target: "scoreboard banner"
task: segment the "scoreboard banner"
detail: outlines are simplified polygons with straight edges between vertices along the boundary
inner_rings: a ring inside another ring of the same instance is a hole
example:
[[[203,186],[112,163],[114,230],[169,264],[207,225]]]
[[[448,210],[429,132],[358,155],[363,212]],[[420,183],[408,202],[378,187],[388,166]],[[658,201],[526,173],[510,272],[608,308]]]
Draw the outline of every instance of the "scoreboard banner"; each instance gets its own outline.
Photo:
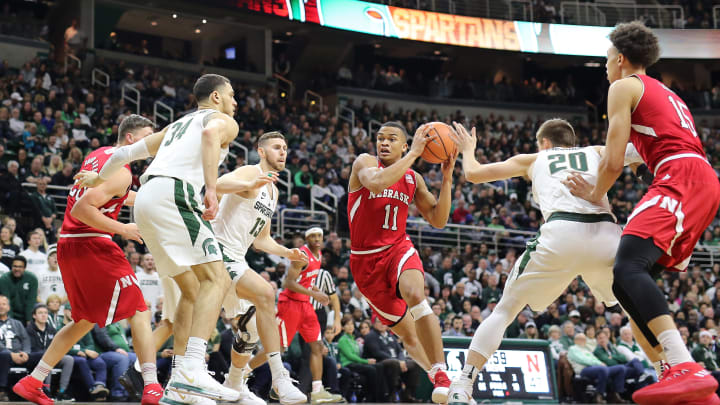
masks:
[[[603,27],[511,21],[455,15],[395,7],[356,0],[209,0],[214,4],[273,15],[297,21],[313,23],[328,27],[373,35],[451,45],[524,52],[604,57],[609,46],[608,36],[613,27]],[[662,58],[720,59],[720,30],[706,30],[654,29],[660,40]]]
[[[484,400],[497,401],[518,400],[524,403],[539,402],[545,403],[558,401],[556,382],[549,345],[546,340],[504,339],[500,347],[488,361],[479,374],[473,389],[473,398],[479,403]],[[448,370],[447,374],[452,379],[459,376],[464,365],[471,337],[443,337],[444,348]]]

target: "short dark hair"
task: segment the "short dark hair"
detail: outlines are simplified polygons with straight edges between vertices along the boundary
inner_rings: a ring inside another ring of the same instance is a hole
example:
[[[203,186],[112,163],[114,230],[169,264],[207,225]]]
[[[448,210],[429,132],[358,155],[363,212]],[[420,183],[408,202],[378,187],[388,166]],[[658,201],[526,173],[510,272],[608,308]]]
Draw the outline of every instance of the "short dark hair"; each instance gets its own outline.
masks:
[[[278,131],[270,131],[272,132],[263,133],[258,140],[258,147],[262,147],[265,142],[271,139],[281,139],[285,141],[285,138],[283,134]]]
[[[225,84],[230,84],[230,80],[226,77],[221,75],[215,74],[205,74],[198,78],[193,88],[193,93],[197,101],[201,101],[205,100],[209,97],[211,93],[215,91],[221,86]]]
[[[559,118],[554,118],[546,121],[540,126],[536,134],[536,137],[539,141],[543,139],[547,139],[556,147],[570,147],[575,146],[576,139],[574,130],[571,124],[567,120]]]
[[[152,121],[146,118],[136,114],[131,114],[123,119],[120,124],[118,130],[118,142],[122,139],[126,133],[135,131],[142,128],[149,127],[154,128],[154,125]]]
[[[400,121],[388,121],[390,122],[386,122],[381,125],[380,129],[387,127],[395,128],[400,129],[403,135],[405,136],[406,140],[409,139],[409,135],[406,128],[405,127]]]
[[[13,258],[11,263],[13,263],[16,261],[20,261],[23,263],[23,267],[26,267],[27,265],[27,260],[24,256],[20,255],[18,255]]]
[[[659,59],[660,53],[660,49],[657,36],[641,21],[630,22],[618,24],[610,34],[609,38],[615,48],[627,58],[632,65],[638,66],[646,68],[654,64]]]
[[[36,314],[38,309],[45,308],[46,310],[48,309],[47,305],[42,303],[37,303],[39,304],[35,304],[33,308],[32,315],[34,315]]]

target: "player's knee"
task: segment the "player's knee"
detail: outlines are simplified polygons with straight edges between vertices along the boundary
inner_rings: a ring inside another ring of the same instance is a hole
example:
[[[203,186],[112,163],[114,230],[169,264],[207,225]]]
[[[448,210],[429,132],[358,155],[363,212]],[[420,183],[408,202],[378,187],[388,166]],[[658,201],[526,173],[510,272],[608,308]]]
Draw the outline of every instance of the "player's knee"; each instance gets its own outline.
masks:
[[[427,300],[423,299],[420,303],[413,306],[409,308],[409,311],[414,320],[418,320],[433,314],[432,310]]]
[[[323,346],[323,344],[321,341],[318,341],[310,343],[311,350],[313,354],[317,355],[321,355]]]
[[[233,348],[237,353],[244,354],[252,354],[257,345],[259,339],[259,335],[257,329],[255,313],[255,307],[251,307],[247,312],[238,318],[238,331],[235,335],[235,338],[233,344]]]

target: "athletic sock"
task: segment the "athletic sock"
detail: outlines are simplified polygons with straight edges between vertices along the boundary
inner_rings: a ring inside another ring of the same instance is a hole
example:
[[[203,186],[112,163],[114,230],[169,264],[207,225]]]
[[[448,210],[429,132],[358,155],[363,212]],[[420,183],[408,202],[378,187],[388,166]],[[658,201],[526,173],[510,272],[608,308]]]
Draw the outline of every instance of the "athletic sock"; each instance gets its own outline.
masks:
[[[663,361],[661,360],[659,361],[653,362],[653,367],[658,377],[660,377],[662,374],[664,370],[664,368]]]
[[[199,361],[204,365],[207,348],[207,341],[203,339],[196,337],[189,337],[187,345],[185,354],[185,358],[194,360]]]
[[[663,332],[658,335],[657,338],[659,342],[662,346],[663,350],[666,355],[668,363],[673,367],[681,363],[690,362],[694,361],[685,345],[679,332],[677,329],[671,329]]]
[[[157,372],[157,367],[155,363],[143,363],[141,370],[142,375],[145,387],[146,385],[158,383]]]
[[[42,360],[40,361],[31,374],[32,377],[42,382],[45,380],[52,370],[52,367]]]
[[[244,368],[239,368],[231,365],[229,369],[228,376],[228,380],[231,388],[238,386],[242,381],[244,374]]]
[[[285,369],[282,363],[280,352],[272,352],[267,354],[269,367],[270,367],[272,378],[273,380],[281,376],[281,375]]]
[[[470,364],[466,363],[463,367],[460,377],[460,382],[463,384],[471,384],[474,382],[477,375],[479,371],[476,367]]]
[[[322,391],[323,389],[323,385],[322,380],[316,380],[312,381],[312,391],[313,393]]]
[[[184,356],[178,355],[173,355],[171,365],[171,371],[174,372],[174,370],[180,367],[183,362],[184,358]]]
[[[140,360],[136,358],[136,359],[133,365],[134,369],[139,373],[143,372],[142,371],[139,361]]]

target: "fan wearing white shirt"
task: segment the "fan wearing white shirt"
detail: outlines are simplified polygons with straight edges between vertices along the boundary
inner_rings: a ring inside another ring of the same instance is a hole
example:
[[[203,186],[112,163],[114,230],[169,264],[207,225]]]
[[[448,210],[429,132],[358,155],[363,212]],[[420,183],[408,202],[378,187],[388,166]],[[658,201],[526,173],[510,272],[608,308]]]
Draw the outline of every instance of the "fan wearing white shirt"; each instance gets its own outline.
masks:
[[[40,303],[45,303],[50,295],[56,294],[64,300],[66,298],[66,294],[61,273],[58,267],[57,254],[57,248],[56,244],[48,246],[47,265],[44,269],[34,272],[38,280],[38,299]]]
[[[158,299],[162,294],[162,290],[160,284],[160,278],[156,270],[154,259],[150,253],[143,255],[140,264],[142,271],[136,273],[140,288],[143,294],[145,301],[149,303],[148,307],[155,311]]]
[[[27,259],[27,270],[37,275],[47,268],[47,255],[39,249],[42,243],[42,237],[38,231],[34,231],[29,234],[28,243],[28,248],[19,254],[23,256]]]

